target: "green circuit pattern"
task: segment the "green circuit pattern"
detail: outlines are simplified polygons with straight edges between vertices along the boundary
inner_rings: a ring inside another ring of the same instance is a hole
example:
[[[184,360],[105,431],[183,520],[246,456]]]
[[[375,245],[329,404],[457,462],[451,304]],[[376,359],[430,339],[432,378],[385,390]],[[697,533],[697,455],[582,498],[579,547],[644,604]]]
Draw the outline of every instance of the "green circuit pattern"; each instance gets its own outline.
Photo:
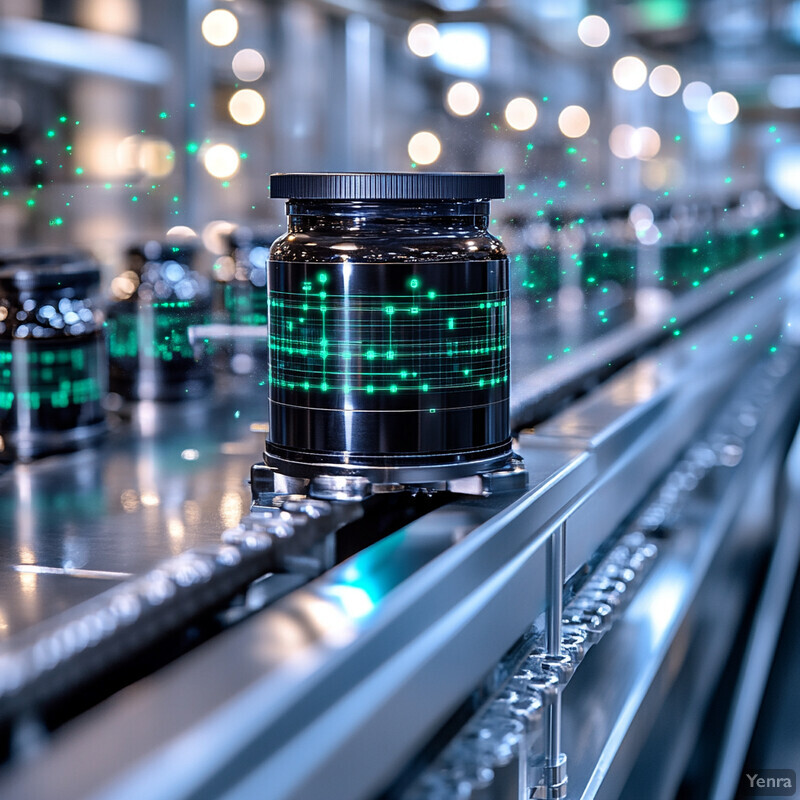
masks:
[[[441,295],[435,288],[422,286],[421,278],[411,277],[406,281],[407,293],[394,295],[339,295],[326,292],[327,274],[321,271],[314,280],[304,281],[300,292],[270,292],[270,383],[289,390],[352,393],[442,393],[484,389],[508,382],[508,299],[506,291]]]
[[[100,401],[104,393],[100,371],[99,345],[96,339],[82,342],[72,342],[59,346],[28,346],[22,357],[23,364],[16,363],[10,342],[0,342],[0,419],[18,403],[18,411],[25,410],[37,411],[51,409],[63,409]],[[24,391],[16,393],[12,376],[14,370],[25,370]]]
[[[189,338],[188,327],[209,322],[209,314],[203,309],[197,308],[193,301],[169,301],[152,304],[152,315],[148,309],[139,309],[134,305],[130,308],[112,310],[106,323],[108,338],[109,356],[115,360],[138,358],[142,348],[146,357],[165,362],[195,359],[195,350]]]

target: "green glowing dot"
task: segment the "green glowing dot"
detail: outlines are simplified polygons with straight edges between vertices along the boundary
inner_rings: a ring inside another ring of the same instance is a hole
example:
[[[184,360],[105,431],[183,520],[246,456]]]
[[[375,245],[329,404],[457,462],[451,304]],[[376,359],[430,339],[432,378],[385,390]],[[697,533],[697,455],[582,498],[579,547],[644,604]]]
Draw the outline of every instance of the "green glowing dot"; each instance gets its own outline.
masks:
[[[52,218],[49,222],[50,227],[51,226],[59,226],[63,224],[63,219],[60,217],[55,217],[57,218]]]
[[[6,197],[10,196],[10,191],[8,190],[4,190],[2,194],[5,198]]]
[[[524,184],[518,184],[517,189],[519,191],[524,191],[526,187],[526,185]]]
[[[417,278],[413,278],[409,281],[409,285],[411,289],[415,289],[419,287],[420,283],[418,279]]]
[[[728,176],[729,177],[726,177],[724,182],[729,185],[732,181],[732,177]]]
[[[739,340],[739,336],[734,335],[732,338],[733,343],[734,342],[738,342]]]
[[[64,123],[67,121],[68,117],[63,115],[59,117],[59,121],[60,123]]]
[[[4,174],[8,174],[12,172],[13,171],[13,167],[11,165],[7,164],[2,164],[0,167],[0,173]]]
[[[772,133],[776,132],[777,128],[775,125],[773,125],[769,127],[769,132]]]
[[[199,145],[195,142],[189,142],[186,146],[187,152],[194,154],[199,150]]]
[[[161,111],[159,114],[159,118],[162,119],[166,119],[170,116],[169,115],[167,111]]]
[[[747,341],[751,341],[753,337],[752,334],[748,334],[743,338]]]
[[[188,104],[190,108],[194,108],[196,107],[196,103],[192,102]]]
[[[759,229],[757,228],[753,228],[750,232],[751,235],[753,236],[757,236],[759,233]]]
[[[72,147],[71,145],[67,145],[65,148],[66,152],[70,152],[72,151]]]
[[[429,291],[428,292],[428,298],[432,300],[433,298],[434,300],[436,296],[436,292],[432,290],[431,290]]]
[[[674,141],[677,142],[681,141],[681,135],[675,135],[674,137]]]
[[[230,185],[230,181],[226,181],[228,180],[224,181],[221,184],[223,188],[228,188]]]
[[[574,147],[569,147],[566,149],[566,153],[569,154],[573,154],[577,153],[577,149]]]
[[[81,121],[77,120],[73,123],[77,126],[79,126]]]
[[[47,132],[47,136],[48,138],[52,138],[55,137],[55,131],[53,130],[48,130]]]
[[[531,151],[535,148],[534,147],[533,143],[528,143],[526,147],[527,151]]]
[[[681,331],[678,329],[677,329],[673,331],[673,335],[675,336],[679,336],[681,335]]]
[[[78,175],[82,175],[84,171],[82,167],[78,167],[75,169],[75,173]]]
[[[776,346],[772,346],[770,349],[770,352],[773,353],[777,351],[777,347]]]
[[[565,347],[563,350],[564,353],[569,353],[571,349],[570,347]]]
[[[173,199],[172,197],[173,202],[179,202],[179,196],[175,195],[177,196],[173,196]]]
[[[372,393],[374,392],[374,387],[372,384],[368,384],[366,388],[366,392],[371,394]]]
[[[43,160],[40,158],[35,160],[35,165],[39,166],[43,164]]]
[[[327,282],[328,278],[327,274],[323,272],[319,272],[317,276],[317,281],[322,284],[324,284]]]
[[[131,197],[131,201],[134,202],[138,202],[138,196],[135,195]]]
[[[549,98],[548,96],[543,96],[542,100],[544,101],[542,102],[548,102]]]
[[[325,382],[324,382],[320,385],[320,389],[322,392],[326,392],[328,389],[328,384]]]
[[[35,206],[35,200],[33,199],[28,199],[26,202],[26,204],[30,207]]]
[[[385,313],[390,316],[394,314],[395,310],[393,306],[386,306],[384,309]]]
[[[240,154],[240,158],[244,160],[246,160],[248,157],[248,153],[246,152],[241,152]]]

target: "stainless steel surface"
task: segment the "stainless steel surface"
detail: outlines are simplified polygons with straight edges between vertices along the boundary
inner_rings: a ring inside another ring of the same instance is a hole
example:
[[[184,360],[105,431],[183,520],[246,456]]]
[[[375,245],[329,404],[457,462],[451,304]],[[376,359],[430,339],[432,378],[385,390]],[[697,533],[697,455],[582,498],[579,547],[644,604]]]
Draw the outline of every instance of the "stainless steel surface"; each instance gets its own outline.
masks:
[[[727,717],[721,751],[714,772],[710,800],[726,800],[734,795],[743,768],[763,697],[776,647],[800,561],[800,521],[794,511],[800,501],[800,437],[796,436],[786,460],[785,477],[788,491],[777,539],[773,550],[763,591],[759,599],[730,710]]]
[[[138,405],[129,426],[121,422],[105,443],[96,448],[14,467],[0,475],[0,559],[0,594],[2,598],[1,641],[101,592],[128,574],[143,574],[165,558],[204,544],[219,544],[221,531],[236,524],[251,502],[246,482],[250,466],[260,452],[261,438],[248,430],[254,413],[252,400],[241,398],[210,404]]]

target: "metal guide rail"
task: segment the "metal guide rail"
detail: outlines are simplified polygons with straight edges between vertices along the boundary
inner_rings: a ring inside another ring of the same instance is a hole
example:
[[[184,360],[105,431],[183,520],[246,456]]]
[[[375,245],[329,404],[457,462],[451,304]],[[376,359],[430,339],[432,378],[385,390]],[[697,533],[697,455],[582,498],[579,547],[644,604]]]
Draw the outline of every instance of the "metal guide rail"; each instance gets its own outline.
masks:
[[[797,349],[782,342],[785,270],[759,271],[759,280],[683,331],[532,431],[522,432],[517,445],[529,471],[529,485],[485,496],[443,495],[443,503],[333,567],[330,534],[360,517],[363,504],[285,496],[266,497],[216,548],[188,552],[77,607],[0,650],[7,719],[121,657],[182,627],[202,608],[220,609],[264,571],[285,571],[309,582],[227,630],[76,720],[37,753],[37,770],[13,759],[0,776],[3,797],[248,797],[268,786],[272,797],[364,797],[456,789],[489,790],[504,764],[517,763],[516,792],[563,797],[569,770],[560,743],[562,688],[585,651],[621,612],[638,585],[649,585],[645,568],[663,546],[655,540],[678,511],[687,488],[705,484],[740,446],[737,429],[710,428],[735,387],[743,387],[748,403],[772,404],[768,425],[756,417],[753,432],[788,426],[797,397],[787,372],[798,361]],[[463,720],[484,705],[486,709],[447,747]],[[564,580],[571,587],[561,619]],[[24,738],[12,732],[12,741],[25,753]],[[544,638],[535,638],[531,626],[538,620]]]

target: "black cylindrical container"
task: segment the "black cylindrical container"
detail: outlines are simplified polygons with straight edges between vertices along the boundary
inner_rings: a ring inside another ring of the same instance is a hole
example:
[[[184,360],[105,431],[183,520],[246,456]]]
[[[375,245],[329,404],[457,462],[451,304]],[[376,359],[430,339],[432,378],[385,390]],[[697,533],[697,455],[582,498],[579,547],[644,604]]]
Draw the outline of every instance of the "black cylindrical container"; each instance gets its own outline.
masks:
[[[94,440],[105,431],[105,417],[102,403],[107,391],[107,366],[103,334],[103,317],[93,301],[100,282],[99,267],[80,254],[60,255],[56,253],[32,252],[0,257],[0,438],[0,461],[27,460],[52,453],[73,449]]]
[[[141,248],[131,248],[128,254],[128,269],[112,283],[112,294],[118,299],[108,309],[108,341],[110,361],[110,389],[128,399],[157,400],[180,400],[205,395],[212,381],[210,352],[206,344],[196,348],[190,340],[189,327],[209,323],[211,314],[210,281],[193,267],[197,249],[193,244],[150,241]]]
[[[346,174],[283,174],[271,176],[271,197],[288,198],[288,231],[271,247],[267,278],[270,339],[270,422],[265,452],[268,464],[283,474],[305,478],[320,475],[360,475],[376,482],[409,483],[442,480],[489,470],[508,461],[512,454],[509,426],[509,294],[507,254],[501,242],[488,232],[489,199],[505,196],[503,175],[350,173]]]

